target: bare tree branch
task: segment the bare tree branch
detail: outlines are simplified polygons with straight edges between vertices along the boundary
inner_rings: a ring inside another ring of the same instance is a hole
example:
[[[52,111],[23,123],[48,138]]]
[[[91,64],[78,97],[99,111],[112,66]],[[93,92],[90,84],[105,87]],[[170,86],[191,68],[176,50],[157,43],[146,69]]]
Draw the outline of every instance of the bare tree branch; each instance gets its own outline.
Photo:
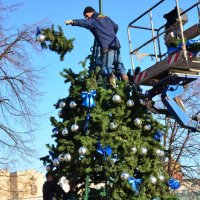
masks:
[[[39,46],[35,40],[36,24],[30,25],[31,26],[26,25],[17,30],[13,28],[6,28],[3,23],[11,12],[15,11],[22,4],[17,4],[8,6],[4,6],[1,0],[0,1],[0,18],[2,22],[0,26],[0,83],[1,87],[0,92],[0,168],[10,167],[9,164],[13,167],[13,162],[22,159],[24,160],[33,155],[34,150],[31,145],[33,138],[33,131],[35,130],[34,126],[36,122],[35,119],[36,114],[35,108],[35,104],[41,96],[39,89],[38,82],[40,78],[38,75],[39,74],[39,70],[33,67],[31,61],[30,51],[37,51]]]

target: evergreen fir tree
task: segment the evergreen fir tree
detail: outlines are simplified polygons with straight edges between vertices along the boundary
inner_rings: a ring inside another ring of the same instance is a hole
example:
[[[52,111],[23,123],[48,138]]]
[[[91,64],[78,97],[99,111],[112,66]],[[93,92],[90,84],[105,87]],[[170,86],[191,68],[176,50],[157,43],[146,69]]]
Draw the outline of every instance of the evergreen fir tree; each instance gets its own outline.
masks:
[[[56,145],[47,145],[50,154],[41,159],[49,170],[54,170],[58,178],[65,177],[69,180],[70,188],[69,194],[71,199],[89,199],[132,200],[174,200],[178,198],[171,194],[169,188],[175,189],[180,185],[177,181],[170,178],[164,168],[165,153],[161,141],[162,132],[164,132],[164,127],[157,121],[153,117],[145,107],[144,102],[134,91],[132,84],[117,80],[117,89],[111,89],[101,76],[99,75],[98,70],[89,72],[85,66],[80,73],[76,74],[70,69],[65,69],[61,74],[65,79],[65,83],[70,82],[69,92],[69,96],[61,99],[55,104],[55,108],[59,110],[59,119],[52,116],[50,120],[53,127],[52,136],[55,140]],[[93,185],[100,185],[94,189]]]

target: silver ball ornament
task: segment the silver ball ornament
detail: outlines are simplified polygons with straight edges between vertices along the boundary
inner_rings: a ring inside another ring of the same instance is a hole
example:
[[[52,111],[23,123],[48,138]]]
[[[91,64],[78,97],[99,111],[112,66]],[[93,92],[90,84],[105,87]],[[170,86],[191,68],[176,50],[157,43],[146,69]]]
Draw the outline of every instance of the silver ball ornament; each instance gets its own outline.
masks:
[[[146,124],[143,129],[145,130],[143,131],[150,131],[151,129],[151,125],[150,124]]]
[[[59,154],[58,159],[61,163],[62,162],[64,161],[64,154]]]
[[[48,165],[47,167],[46,165],[46,171],[50,171],[51,169],[52,168]]]
[[[62,135],[65,136],[68,134],[68,129],[66,128],[65,127],[62,131]]]
[[[139,103],[144,106],[145,106],[145,101],[141,99],[139,99]]]
[[[161,149],[160,156],[160,157],[164,157],[165,156],[165,152],[162,150]]]
[[[64,161],[69,162],[71,161],[71,154],[70,153],[66,153],[64,156]]]
[[[37,37],[37,41],[41,43],[45,41],[46,37],[45,35],[41,34],[40,33]]]
[[[137,118],[134,120],[134,125],[138,127],[140,127],[142,123],[141,119]]]
[[[62,115],[62,110],[58,111],[58,115],[61,119]]]
[[[141,147],[141,153],[142,155],[146,155],[148,151],[146,147]]]
[[[197,51],[196,57],[199,62],[200,60],[200,50],[198,53]]]
[[[162,200],[158,197],[156,197],[151,200]]]
[[[160,174],[159,176],[158,174],[158,179],[163,182],[165,179],[165,177],[164,176]]]
[[[66,105],[66,103],[64,101],[60,101],[59,105],[59,109],[60,107],[61,109],[65,107]]]
[[[111,122],[110,124],[109,122],[109,126],[110,130],[116,130],[118,126],[115,122]]]
[[[71,109],[72,107],[72,109],[76,108],[77,105],[75,101],[71,101],[69,105]]]
[[[132,152],[135,154],[137,152],[137,148],[136,147],[132,147]]]
[[[59,164],[59,162],[58,158],[55,158],[53,161],[53,165],[56,166],[60,165]]]
[[[156,149],[155,152],[156,155],[159,156],[161,151],[160,149]]]
[[[151,175],[149,180],[151,180],[149,181],[153,184],[156,184],[157,182],[157,178],[156,177]]]
[[[120,103],[121,101],[121,99],[120,95],[115,94],[112,98],[113,102],[116,103]]]
[[[129,99],[126,104],[128,108],[130,108],[134,106],[134,101],[130,99]]]
[[[129,174],[125,172],[124,171],[121,175],[121,179],[123,180],[127,180],[129,178]]]
[[[165,153],[164,152],[163,150],[157,149],[156,148],[155,152],[157,156],[163,157]]]
[[[84,156],[85,155],[87,150],[86,147],[82,146],[83,147],[80,147],[78,151],[81,156]]]
[[[73,124],[71,127],[71,131],[74,132],[76,132],[79,128],[80,127],[76,124]]]

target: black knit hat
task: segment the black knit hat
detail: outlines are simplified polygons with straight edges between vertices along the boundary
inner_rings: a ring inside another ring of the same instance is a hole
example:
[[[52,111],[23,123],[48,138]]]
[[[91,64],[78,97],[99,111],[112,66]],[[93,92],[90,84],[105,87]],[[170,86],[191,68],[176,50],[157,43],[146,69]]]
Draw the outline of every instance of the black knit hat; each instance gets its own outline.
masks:
[[[55,174],[53,171],[50,171],[46,173],[46,178],[50,175],[52,175],[54,178]]]
[[[89,6],[85,8],[83,12],[84,17],[86,15],[84,14],[91,12],[95,12],[95,9]]]

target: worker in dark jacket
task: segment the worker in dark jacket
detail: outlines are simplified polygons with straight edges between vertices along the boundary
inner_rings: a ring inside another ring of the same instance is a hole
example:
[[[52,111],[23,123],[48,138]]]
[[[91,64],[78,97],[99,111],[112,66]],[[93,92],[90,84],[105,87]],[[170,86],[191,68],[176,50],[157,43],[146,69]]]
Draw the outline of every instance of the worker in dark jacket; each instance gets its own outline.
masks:
[[[57,182],[56,180],[53,172],[48,172],[46,175],[46,179],[47,179],[45,183],[43,185],[43,200],[67,200],[69,199],[68,195]]]
[[[115,77],[113,73],[113,65],[118,74],[120,74],[122,80],[128,80],[128,75],[127,77],[126,71],[123,64],[121,60],[120,49],[120,43],[116,35],[116,34],[118,30],[118,25],[112,21],[109,17],[100,15],[91,7],[86,7],[83,12],[85,19],[67,20],[65,22],[66,25],[69,25],[82,27],[90,30],[94,36],[98,43],[101,49],[102,55],[101,63],[103,68],[105,69],[106,73],[108,76],[110,85],[114,87],[115,87]]]

